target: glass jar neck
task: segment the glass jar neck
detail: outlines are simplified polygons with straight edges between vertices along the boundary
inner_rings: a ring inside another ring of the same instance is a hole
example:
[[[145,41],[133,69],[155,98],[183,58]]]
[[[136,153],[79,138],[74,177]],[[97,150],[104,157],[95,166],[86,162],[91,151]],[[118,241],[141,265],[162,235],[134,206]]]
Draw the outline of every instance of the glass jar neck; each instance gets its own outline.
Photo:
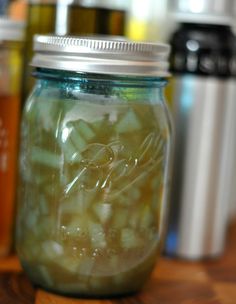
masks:
[[[165,98],[164,95],[164,88],[167,83],[167,79],[155,77],[127,76],[108,75],[72,72],[49,69],[37,68],[33,73],[37,80],[35,88],[39,92],[44,92],[43,94],[50,94],[55,91],[65,99],[72,99],[76,100],[82,97],[85,98],[94,98],[94,97],[106,100],[109,98],[114,101],[127,102],[132,102],[143,103],[147,102],[151,104],[164,103]]]
[[[148,77],[146,76],[125,76],[115,75],[99,74],[83,73],[66,71],[49,69],[40,68],[36,68],[33,73],[34,78],[55,82],[53,81],[60,82],[68,82],[84,85],[91,83],[96,83],[99,87],[99,85],[103,85],[116,87],[148,87],[159,88],[161,89],[165,87],[167,83],[167,79],[153,76]]]

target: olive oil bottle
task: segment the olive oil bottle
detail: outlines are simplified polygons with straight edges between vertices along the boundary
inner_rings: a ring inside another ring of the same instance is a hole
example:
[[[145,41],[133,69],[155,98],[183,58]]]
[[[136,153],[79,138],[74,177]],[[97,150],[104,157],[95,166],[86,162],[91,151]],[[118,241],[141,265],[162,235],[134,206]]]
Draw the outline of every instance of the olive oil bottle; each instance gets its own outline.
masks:
[[[66,0],[29,0],[28,10],[26,34],[24,69],[23,86],[23,102],[24,102],[30,91],[33,85],[33,79],[28,75],[32,72],[29,65],[33,52],[33,36],[37,34],[77,35],[91,35],[93,34],[104,35],[123,36],[125,31],[126,9],[127,4],[122,4],[121,2],[106,0],[80,1],[76,0],[72,1]]]

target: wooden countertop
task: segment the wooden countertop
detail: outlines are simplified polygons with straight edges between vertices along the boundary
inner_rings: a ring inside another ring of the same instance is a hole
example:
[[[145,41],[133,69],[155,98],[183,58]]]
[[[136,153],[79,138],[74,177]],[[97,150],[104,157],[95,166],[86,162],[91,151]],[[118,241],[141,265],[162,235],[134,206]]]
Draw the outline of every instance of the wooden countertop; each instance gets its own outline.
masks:
[[[23,273],[16,257],[12,257],[0,260],[0,304],[76,304],[236,304],[236,222],[229,229],[225,253],[219,260],[211,260],[197,263],[168,259],[163,257],[158,264],[151,279],[141,292],[135,296],[118,299],[108,300],[85,300],[66,298],[48,293],[44,291],[34,289]]]

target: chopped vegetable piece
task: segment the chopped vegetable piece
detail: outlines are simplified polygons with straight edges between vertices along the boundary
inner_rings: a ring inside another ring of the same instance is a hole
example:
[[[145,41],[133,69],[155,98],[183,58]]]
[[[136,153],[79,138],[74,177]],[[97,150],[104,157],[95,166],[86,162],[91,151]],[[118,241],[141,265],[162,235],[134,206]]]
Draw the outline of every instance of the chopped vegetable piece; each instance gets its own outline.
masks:
[[[77,148],[76,147],[69,138],[64,142],[61,140],[59,140],[59,144],[62,150],[65,160],[70,163],[71,162],[80,162],[81,160],[81,155]]]
[[[73,128],[70,134],[70,137],[73,143],[77,150],[77,151],[81,152],[86,148],[87,144],[87,142],[85,140],[78,131],[74,128]]]
[[[112,227],[116,229],[124,228],[127,224],[128,220],[128,213],[126,209],[124,208],[117,208],[116,212],[113,217]]]
[[[82,199],[82,201],[76,196],[74,196],[71,200],[63,202],[60,206],[60,210],[61,214],[72,214],[70,215],[76,214],[77,216],[82,214],[83,210],[84,210],[83,201]]]
[[[62,228],[64,234],[71,239],[71,238],[75,238],[78,240],[80,236],[82,236],[87,230],[86,223],[83,218],[84,217],[78,217],[78,215],[75,216],[75,214],[71,214],[70,216],[72,220],[67,224],[62,226],[63,230]]]
[[[50,240],[46,241],[45,240],[42,244],[42,248],[44,253],[46,257],[50,259],[54,259],[63,254],[64,250],[62,246],[58,243],[54,241]]]
[[[42,127],[46,130],[48,131],[52,129],[55,123],[55,114],[57,113],[58,107],[58,103],[56,100],[52,100],[49,102],[45,102],[39,101],[40,103],[37,108],[38,114],[42,122]]]
[[[140,223],[140,227],[143,229],[148,229],[151,225],[153,222],[153,215],[151,210],[149,206],[146,205],[143,209],[141,214]]]
[[[119,133],[123,133],[137,131],[141,129],[142,127],[142,126],[136,114],[130,108],[128,111],[122,118],[118,123],[116,126],[116,131]]]
[[[129,228],[123,228],[121,232],[121,244],[122,248],[127,249],[135,248],[136,247],[140,246],[140,240],[137,236],[134,230]]]
[[[94,249],[95,248],[105,248],[106,246],[106,242],[104,230],[101,224],[90,221],[88,224],[89,233],[90,235],[91,243]]]
[[[37,163],[47,166],[52,168],[59,169],[61,164],[61,157],[58,155],[53,153],[46,150],[44,150],[38,147],[33,147],[32,150],[31,157],[31,161]]]
[[[132,188],[128,193],[127,195],[129,199],[133,202],[133,201],[137,201],[140,197],[140,192],[138,188]]]
[[[103,120],[97,120],[95,121],[91,124],[91,125],[95,131],[101,131],[104,123]]]
[[[70,274],[77,274],[78,272],[78,268],[81,263],[81,260],[78,256],[77,258],[64,255],[64,256],[54,262],[57,262],[59,266],[60,267],[64,269],[62,270],[64,270]]]
[[[38,214],[37,209],[36,211],[32,211],[27,215],[26,220],[26,224],[29,229],[33,229],[37,226]]]
[[[85,258],[81,259],[81,263],[78,270],[78,273],[82,275],[90,276],[92,273],[95,262],[95,259],[93,258],[87,257],[83,257]]]
[[[133,229],[137,229],[139,227],[140,221],[140,211],[138,207],[131,215],[129,219],[129,224]]]
[[[78,125],[76,126],[79,132],[83,137],[84,138],[89,141],[90,140],[95,136],[95,133],[94,132],[89,125],[85,122],[86,121],[80,120]]]
[[[94,205],[94,211],[101,223],[105,223],[110,219],[112,211],[112,205],[108,203],[99,203]]]

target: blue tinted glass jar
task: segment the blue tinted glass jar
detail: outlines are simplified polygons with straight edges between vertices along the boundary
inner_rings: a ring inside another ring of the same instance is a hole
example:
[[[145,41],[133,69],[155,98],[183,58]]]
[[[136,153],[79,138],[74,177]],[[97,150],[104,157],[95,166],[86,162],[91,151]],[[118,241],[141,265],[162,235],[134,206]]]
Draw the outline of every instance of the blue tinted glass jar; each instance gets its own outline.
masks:
[[[87,39],[38,36],[35,43],[36,54],[33,60],[35,68],[36,85],[26,104],[23,115],[21,142],[19,200],[17,222],[17,251],[23,267],[34,284],[55,292],[72,295],[96,297],[116,296],[135,292],[141,288],[153,269],[162,244],[165,220],[169,157],[171,144],[170,121],[163,94],[163,90],[166,84],[168,46],[162,45]]]

